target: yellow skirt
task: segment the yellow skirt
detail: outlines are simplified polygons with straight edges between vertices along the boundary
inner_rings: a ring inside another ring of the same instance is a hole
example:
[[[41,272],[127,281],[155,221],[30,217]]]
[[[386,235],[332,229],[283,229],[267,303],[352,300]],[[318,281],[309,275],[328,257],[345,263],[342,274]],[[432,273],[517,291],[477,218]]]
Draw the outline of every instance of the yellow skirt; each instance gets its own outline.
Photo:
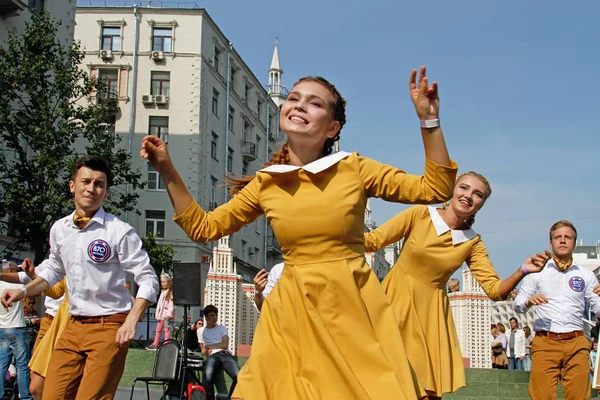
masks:
[[[388,274],[382,283],[383,288],[391,302],[400,331],[406,345],[407,356],[411,366],[419,378],[420,382],[427,391],[434,392],[439,398],[444,393],[453,392],[466,385],[465,374],[460,346],[448,298],[444,288],[438,288],[427,282],[422,282],[414,278],[397,265]]]
[[[70,304],[66,295],[64,299],[61,303],[50,327],[35,349],[28,365],[32,371],[43,377],[46,377],[48,367],[53,350],[56,342],[68,324],[70,316],[69,315]]]
[[[373,399],[413,400],[424,394],[408,362],[402,340],[390,305],[376,277],[363,258],[359,258],[298,265],[286,264],[281,279],[265,301],[255,334],[250,358],[239,373],[237,386],[232,397],[250,400],[285,399],[304,400]]]

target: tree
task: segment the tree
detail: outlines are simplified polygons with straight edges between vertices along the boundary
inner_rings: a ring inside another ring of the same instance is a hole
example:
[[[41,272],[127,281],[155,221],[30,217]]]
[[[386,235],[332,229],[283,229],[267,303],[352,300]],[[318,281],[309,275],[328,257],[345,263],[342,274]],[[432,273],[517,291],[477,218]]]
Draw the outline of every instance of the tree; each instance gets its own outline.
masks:
[[[131,156],[124,148],[117,146],[121,139],[108,129],[115,121],[119,111],[117,99],[107,96],[102,83],[91,76],[80,67],[85,55],[78,42],[69,47],[62,45],[56,37],[58,23],[47,13],[34,11],[21,37],[14,31],[10,32],[8,40],[0,50],[0,228],[15,237],[15,248],[22,249],[27,245],[34,251],[36,264],[44,259],[49,249],[48,236],[52,223],[73,211],[73,201],[68,186],[72,165],[81,154],[97,154],[108,158],[114,173],[114,184],[105,206],[108,211],[118,214],[135,210],[138,195],[134,190],[142,186],[140,172],[131,170]],[[122,189],[124,185],[130,185],[131,191]]]
[[[151,265],[153,266],[156,271],[158,276],[160,277],[161,273],[164,272],[171,274],[173,270],[175,250],[171,244],[167,245],[161,244],[156,241],[155,235],[150,232],[146,238],[142,238],[143,247],[149,255]]]

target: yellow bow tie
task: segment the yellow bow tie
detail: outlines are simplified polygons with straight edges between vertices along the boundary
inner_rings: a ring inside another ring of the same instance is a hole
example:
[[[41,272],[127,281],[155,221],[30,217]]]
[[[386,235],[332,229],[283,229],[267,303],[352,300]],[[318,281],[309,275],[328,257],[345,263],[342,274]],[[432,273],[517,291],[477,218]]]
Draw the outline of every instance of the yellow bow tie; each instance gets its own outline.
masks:
[[[572,264],[572,260],[566,261],[566,262],[559,259],[555,256],[553,256],[553,260],[557,268],[562,272],[566,271]]]
[[[80,228],[78,229],[84,229],[87,225],[91,219],[90,217],[81,216],[76,213],[75,212],[73,219],[74,224]]]

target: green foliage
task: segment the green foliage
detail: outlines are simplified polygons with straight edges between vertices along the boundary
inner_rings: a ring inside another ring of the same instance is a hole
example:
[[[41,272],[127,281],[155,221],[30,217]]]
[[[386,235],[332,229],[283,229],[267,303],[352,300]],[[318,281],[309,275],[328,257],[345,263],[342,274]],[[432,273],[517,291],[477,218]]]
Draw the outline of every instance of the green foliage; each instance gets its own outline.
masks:
[[[141,173],[131,170],[131,155],[119,145],[120,138],[109,130],[119,113],[118,100],[96,101],[95,96],[104,86],[81,67],[85,55],[78,42],[69,47],[62,45],[56,35],[58,23],[45,12],[33,12],[24,32],[20,37],[15,31],[10,32],[8,40],[0,47],[0,225],[0,230],[11,234],[16,240],[16,247],[30,246],[34,251],[36,264],[47,255],[49,230],[53,222],[73,211],[73,202],[68,183],[73,163],[81,154],[98,154],[107,158],[111,164],[115,175],[115,182],[105,206],[109,212],[117,213],[134,210],[138,196],[134,190],[127,194],[124,186],[128,183],[132,189],[141,186]]]
[[[143,247],[149,255],[151,265],[155,268],[158,276],[163,272],[172,274],[174,262],[175,250],[171,244],[167,245],[158,243],[154,234],[149,233],[147,237],[142,239]]]

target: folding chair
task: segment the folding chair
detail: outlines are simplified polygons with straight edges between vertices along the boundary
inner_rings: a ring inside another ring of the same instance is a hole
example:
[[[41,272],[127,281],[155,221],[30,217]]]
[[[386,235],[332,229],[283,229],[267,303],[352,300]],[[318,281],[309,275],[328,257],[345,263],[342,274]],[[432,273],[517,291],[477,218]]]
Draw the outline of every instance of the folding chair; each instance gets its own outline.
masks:
[[[147,395],[148,400],[150,400],[149,385],[162,385],[163,389],[163,399],[166,398],[166,389],[168,384],[178,381],[181,364],[181,360],[179,356],[181,346],[177,340],[168,340],[159,345],[157,350],[154,362],[152,376],[142,377],[138,377],[133,381],[130,400],[132,400],[137,380],[146,383]]]

